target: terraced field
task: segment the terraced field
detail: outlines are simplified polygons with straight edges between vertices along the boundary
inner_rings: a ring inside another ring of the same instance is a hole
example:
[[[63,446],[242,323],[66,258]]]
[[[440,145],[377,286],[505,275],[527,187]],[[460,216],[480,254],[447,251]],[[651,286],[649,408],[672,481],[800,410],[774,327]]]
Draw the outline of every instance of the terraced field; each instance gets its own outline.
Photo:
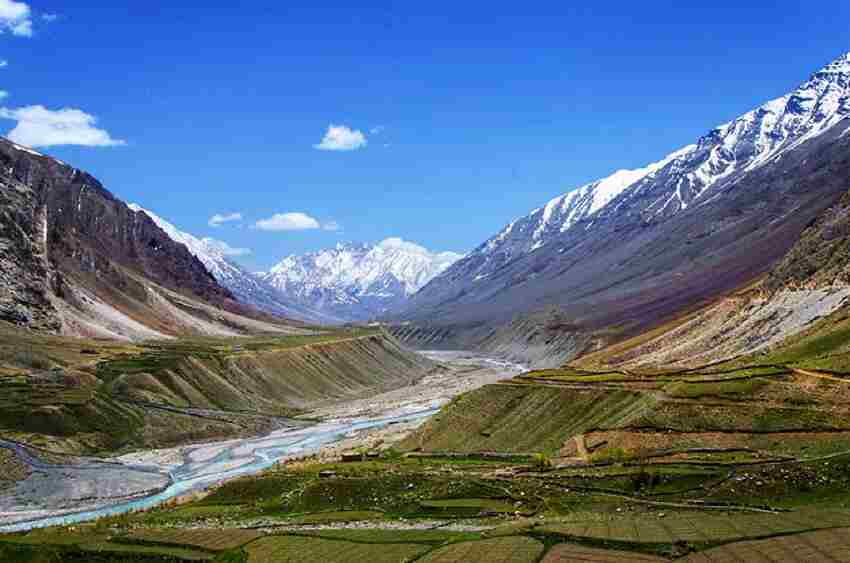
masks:
[[[430,549],[423,545],[399,543],[385,544],[368,544],[294,536],[266,537],[247,546],[248,563],[308,563],[320,561],[330,563],[395,563],[412,560]]]
[[[689,556],[683,560],[690,563],[736,563],[741,561],[754,562],[762,562],[781,561],[790,563],[837,562],[850,560],[850,529],[833,529],[803,534],[773,538],[764,540],[734,543],[722,546]]]
[[[728,462],[760,462],[850,451],[850,385],[839,377],[771,364],[736,366],[720,364],[696,369],[640,372],[615,371],[597,372],[569,368],[531,372],[506,383],[488,386],[458,398],[404,443],[404,447],[429,452],[539,452],[553,458],[601,461],[658,458],[653,462],[680,461],[707,462],[725,455]],[[806,444],[806,436],[817,435],[819,440]]]
[[[563,543],[553,546],[540,563],[570,563],[582,561],[605,561],[613,563],[657,563],[668,560],[663,558],[639,553],[596,548],[578,544]]]
[[[105,534],[96,527],[59,533],[46,531],[0,540],[0,555],[9,557],[3,561],[43,561],[37,554],[89,561],[198,561],[277,563],[281,562],[416,561],[429,562],[491,562],[520,563],[574,561],[652,562],[657,561],[845,561],[850,550],[850,531],[847,511],[803,511],[792,514],[710,514],[694,510],[665,516],[628,513],[576,513],[557,522],[536,523],[528,520],[479,532],[455,532],[438,529],[384,529],[374,528],[312,529],[283,531],[218,528],[134,530],[127,534],[113,531]]]
[[[263,534],[252,530],[234,529],[147,529],[134,531],[124,538],[127,543],[158,544],[196,547],[205,550],[215,552],[231,550],[237,548],[261,537]]]
[[[571,538],[581,538],[629,544],[669,544],[684,543],[693,545],[731,542],[755,538],[760,538],[847,526],[850,521],[850,514],[844,511],[808,510],[791,513],[747,513],[735,514],[733,518],[728,514],[692,511],[679,511],[673,516],[644,515],[641,519],[632,515],[576,514],[561,523],[542,527],[543,531]]]
[[[525,537],[507,537],[474,542],[468,542],[455,544],[444,547],[430,553],[420,560],[424,563],[506,563],[533,563],[539,560],[544,551],[544,546],[541,542]]]

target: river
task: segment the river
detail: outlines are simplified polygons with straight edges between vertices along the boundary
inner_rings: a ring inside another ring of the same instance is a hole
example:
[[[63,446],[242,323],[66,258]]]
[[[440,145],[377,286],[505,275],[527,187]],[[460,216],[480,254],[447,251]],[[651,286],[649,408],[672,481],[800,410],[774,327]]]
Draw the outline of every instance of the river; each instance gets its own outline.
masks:
[[[46,463],[39,459],[38,453],[20,444],[0,440],[0,446],[15,450],[20,458],[30,465],[33,473],[0,495],[0,532],[13,532],[51,526],[67,525],[154,507],[164,502],[240,476],[258,473],[284,459],[312,453],[349,437],[397,424],[413,425],[425,420],[456,395],[482,385],[510,377],[524,370],[524,366],[460,352],[430,352],[426,354],[449,368],[426,378],[416,385],[368,398],[350,401],[316,411],[325,421],[308,426],[284,428],[263,436],[138,453],[111,460],[80,458],[66,464]]]

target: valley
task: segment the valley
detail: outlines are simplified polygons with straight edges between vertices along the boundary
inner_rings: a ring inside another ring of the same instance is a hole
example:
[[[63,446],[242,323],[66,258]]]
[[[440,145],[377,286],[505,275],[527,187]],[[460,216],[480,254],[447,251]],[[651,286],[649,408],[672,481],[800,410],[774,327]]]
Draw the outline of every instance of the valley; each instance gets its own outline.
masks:
[[[256,473],[288,459],[297,459],[308,455],[334,456],[333,448],[354,449],[400,439],[460,392],[516,375],[524,370],[519,366],[461,353],[433,353],[433,368],[409,386],[381,393],[378,386],[373,387],[369,397],[344,401],[331,398],[333,391],[324,390],[316,408],[298,414],[265,416],[273,421],[272,431],[261,435],[165,449],[137,450],[115,457],[85,457],[31,446],[18,441],[0,440],[0,448],[25,468],[16,479],[11,479],[0,494],[0,531],[25,530],[47,526],[67,525],[124,513],[153,508],[176,497],[203,492],[206,488],[242,475]],[[259,416],[236,410],[231,411],[138,402],[130,404],[169,413],[176,419],[187,416],[206,421],[240,421],[243,426],[237,434],[261,430],[263,426],[247,426],[241,419]],[[345,346],[353,339],[371,339],[375,336],[357,336],[342,339],[326,337],[311,344],[289,343],[295,350],[308,346]],[[256,347],[258,342],[247,342],[241,346]],[[191,440],[195,436],[168,439]],[[38,441],[29,436],[29,444]]]
[[[204,493],[137,513],[106,515],[96,522],[3,536],[0,547],[7,559],[27,561],[32,550],[109,562],[131,552],[144,560],[278,561],[345,561],[353,555],[383,561],[546,561],[579,560],[623,561],[808,560],[842,560],[850,544],[850,364],[844,331],[846,312],[820,319],[803,335],[769,351],[686,368],[599,368],[627,346],[555,369],[502,371],[507,367],[458,353],[427,353],[443,367],[410,388],[315,411],[325,419],[320,425],[280,431],[261,439],[203,445],[121,458],[136,463],[166,463],[189,484],[217,480],[222,468],[231,479]],[[432,394],[483,365],[486,375],[441,395]],[[335,447],[314,453],[311,448],[341,439]],[[239,477],[242,467],[265,471]],[[372,425],[384,427],[376,433],[366,431]],[[468,391],[448,400],[460,388]],[[380,412],[392,418],[373,419]]]
[[[441,159],[404,160],[403,133],[377,123],[362,130],[332,122],[321,141],[290,159],[288,169],[270,134],[255,136],[256,155],[237,155],[239,142],[208,145],[201,167],[174,157],[180,169],[142,168],[120,188],[141,202],[170,174],[169,196],[184,203],[164,210],[175,224],[140,204],[126,204],[92,175],[18,142],[47,129],[49,148],[72,127],[88,128],[84,146],[128,146],[94,127],[96,118],[73,109],[0,108],[0,117],[19,123],[0,143],[0,561],[23,563],[78,561],[109,563],[452,562],[670,561],[850,561],[850,53],[843,53],[789,90],[673,149],[653,139],[643,121],[632,140],[607,147],[612,156],[663,147],[652,161],[548,193],[537,208],[506,222],[512,192],[537,199],[523,163],[464,153],[512,134],[440,144]],[[557,161],[557,178],[582,178],[561,168],[588,164],[584,146],[613,131],[600,119],[588,138],[571,139],[574,155]],[[465,223],[499,220],[464,253],[452,251]],[[240,175],[198,187],[217,146],[230,150],[215,175]],[[537,143],[550,116],[516,113]],[[542,166],[557,138],[529,149],[528,168]],[[393,151],[399,162],[355,161],[371,143],[371,150]],[[377,242],[343,242],[343,222],[361,216],[351,232]],[[400,193],[376,228],[371,210]],[[428,240],[429,249],[389,231],[401,228]],[[614,122],[627,118],[591,89]],[[658,120],[658,133],[680,127],[676,116]],[[6,28],[18,37],[33,26],[28,19]],[[343,91],[338,85],[287,102]],[[268,112],[246,123],[257,127],[273,120]],[[482,112],[496,100],[474,94]],[[643,94],[626,80],[630,97]]]

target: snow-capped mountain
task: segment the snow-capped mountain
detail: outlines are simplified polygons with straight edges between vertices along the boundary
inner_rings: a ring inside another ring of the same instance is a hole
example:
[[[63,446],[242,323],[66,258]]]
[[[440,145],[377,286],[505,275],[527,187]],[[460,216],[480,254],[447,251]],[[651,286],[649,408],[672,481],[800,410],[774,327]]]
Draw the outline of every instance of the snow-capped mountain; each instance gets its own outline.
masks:
[[[186,246],[189,251],[202,262],[207,269],[220,284],[230,290],[238,300],[264,311],[293,319],[311,322],[332,323],[340,321],[332,316],[322,314],[305,307],[290,303],[272,287],[228,258],[245,253],[244,249],[231,248],[227,244],[212,238],[199,238],[180,230],[172,224],[156,214],[136,204],[131,204],[127,207],[136,212],[142,212],[149,216],[159,228],[163,230],[171,239]]]
[[[798,88],[716,128],[691,144],[640,170],[623,170],[560,196],[510,224],[430,282],[411,299],[403,317],[448,323],[463,319],[475,324],[499,315],[501,319],[548,304],[559,304],[579,309],[581,318],[591,318],[607,310],[600,305],[610,299],[611,307],[626,308],[650,298],[650,290],[665,282],[679,288],[698,269],[692,264],[715,264],[712,272],[701,272],[713,283],[729,284],[741,280],[745,269],[736,260],[748,260],[748,271],[762,271],[802,225],[832,199],[840,183],[831,176],[801,193],[813,175],[830,169],[810,170],[816,160],[834,168],[841,166],[842,147],[847,143],[850,112],[850,52],[815,73]],[[744,238],[759,230],[762,241],[777,239],[760,254],[739,255],[735,242],[743,249]],[[679,278],[674,282],[666,278],[675,273]],[[675,271],[689,263],[691,270]],[[706,284],[705,278],[693,282]]]
[[[850,52],[825,67],[793,92],[766,103],[734,120],[716,128],[693,144],[672,153],[660,161],[638,170],[620,170],[607,177],[554,198],[545,205],[514,221],[466,257],[456,268],[475,264],[473,277],[483,279],[514,258],[535,250],[577,225],[586,231],[593,228],[593,216],[604,209],[609,212],[626,207],[631,195],[654,194],[653,199],[644,205],[643,213],[649,216],[672,215],[711,196],[718,188],[738,174],[750,171],[773,161],[781,155],[820,135],[850,115]]]
[[[389,238],[375,245],[350,243],[340,243],[334,248],[298,256],[288,256],[268,272],[260,274],[261,278],[291,299],[315,309],[351,320],[369,319],[398,307],[429,281],[463,256],[452,252],[434,253],[416,244],[397,238]]]

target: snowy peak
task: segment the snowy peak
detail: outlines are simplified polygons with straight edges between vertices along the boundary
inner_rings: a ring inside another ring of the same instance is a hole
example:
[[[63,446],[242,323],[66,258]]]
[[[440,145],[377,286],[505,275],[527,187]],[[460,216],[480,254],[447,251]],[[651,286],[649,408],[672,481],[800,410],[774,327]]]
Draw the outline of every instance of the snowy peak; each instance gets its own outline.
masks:
[[[288,256],[264,275],[264,279],[280,291],[311,306],[341,314],[352,319],[364,319],[380,314],[398,305],[459,259],[462,255],[451,252],[432,252],[417,244],[398,238],[388,238],[374,245],[358,243],[339,243],[333,248],[298,256]]]
[[[667,179],[666,191],[642,182],[634,191],[640,194],[654,192],[659,195],[647,211],[654,215],[671,216],[744,174],[776,160],[782,155],[825,133],[850,116],[850,55],[844,55],[813,75],[793,92],[770,101],[730,122],[715,128],[699,140],[693,153],[675,160],[675,168],[670,170]]]
[[[483,279],[511,260],[536,250],[572,229],[592,229],[597,215],[610,215],[630,206],[629,201],[642,197],[641,214],[650,217],[668,217],[685,209],[737,176],[755,169],[827,131],[850,116],[850,52],[814,74],[803,84],[791,93],[771,101],[711,131],[697,141],[644,168],[633,170],[619,170],[607,177],[583,186],[551,200],[544,206],[512,222],[473,252],[464,262],[475,265],[477,279]]]
[[[694,151],[696,147],[691,145],[641,169],[632,170],[622,169],[603,179],[590,183],[549,201],[544,207],[534,210],[528,215],[514,221],[472,253],[466,260],[476,262],[476,281],[487,277],[500,267],[514,258],[536,250],[548,242],[582,222],[589,226],[594,215],[607,206],[627,189],[644,179],[653,177],[671,162]]]
[[[151,211],[146,209],[135,203],[132,203],[127,206],[136,213],[141,212],[145,214],[173,240],[183,244],[210,269],[207,261],[213,262],[213,259],[223,258],[223,255],[216,249],[215,245],[209,244],[203,240],[180,230],[174,225]]]
[[[825,67],[819,72],[815,74],[816,78],[819,75],[836,75],[834,74],[850,76],[850,52],[847,52]]]
[[[202,262],[218,281],[223,283],[222,276],[230,275],[236,266],[230,261],[229,257],[244,255],[250,253],[249,249],[231,247],[226,243],[209,237],[201,238],[196,237],[179,229],[171,223],[154,213],[134,203],[127,206],[132,210],[144,213],[174,241],[184,244],[190,252]]]
[[[462,256],[454,252],[433,253],[421,246],[398,238],[389,238],[375,245],[348,243],[338,243],[335,248],[298,256],[288,256],[270,270],[267,276],[276,280],[275,285],[286,283],[304,283],[322,287],[337,287],[353,290],[354,296],[368,293],[371,287],[388,275],[396,279],[402,286],[407,295],[412,294]]]

